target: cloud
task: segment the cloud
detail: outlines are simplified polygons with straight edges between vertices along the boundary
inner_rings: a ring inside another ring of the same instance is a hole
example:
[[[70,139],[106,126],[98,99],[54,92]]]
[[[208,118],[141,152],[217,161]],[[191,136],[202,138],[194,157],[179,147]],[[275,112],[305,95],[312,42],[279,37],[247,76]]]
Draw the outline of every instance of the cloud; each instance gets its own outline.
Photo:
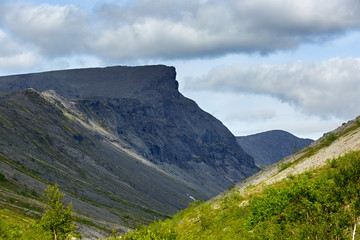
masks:
[[[172,1],[164,0],[151,1],[147,0],[138,0],[125,4],[109,3],[96,6],[92,12],[87,12],[73,5],[60,6],[47,4],[37,5],[14,1],[6,1],[1,6],[0,26],[8,32],[19,44],[27,44],[46,57],[70,56],[76,54],[92,55],[102,59],[113,61],[139,59],[179,59],[220,56],[231,53],[268,53],[279,50],[286,50],[293,49],[304,43],[312,42],[321,43],[326,40],[348,31],[360,29],[360,2],[356,0],[334,0],[330,2],[326,0],[297,0],[293,1],[283,0],[245,0],[241,1],[233,0],[218,1],[214,0],[176,0]]]
[[[259,121],[263,121],[271,119],[275,117],[276,113],[274,109],[254,109],[252,110],[246,110],[244,111],[236,110],[228,112],[224,118],[225,122],[241,121],[250,122]]]
[[[95,51],[106,57],[115,58],[164,58],[168,59],[217,56],[232,53],[267,53],[278,50],[286,50],[295,48],[304,42],[321,42],[351,29],[360,29],[360,17],[357,13],[360,8],[360,2],[353,0],[337,0],[330,3],[324,0],[314,1],[310,0],[294,1],[279,0],[275,1],[256,0],[240,1],[233,0],[219,1],[200,1],[180,0],[170,2],[165,0],[155,1],[143,0],[129,6],[122,6],[114,4],[103,5],[97,9],[97,13],[112,27],[104,30],[99,38],[99,43],[95,45]]]
[[[29,45],[33,49],[47,56],[57,56],[70,55],[73,53],[82,53],[88,44],[87,39],[89,33],[88,29],[91,25],[84,12],[74,6],[70,5],[64,6],[44,4],[36,6],[24,3],[2,5],[5,9],[2,18],[3,24],[5,24],[7,30],[17,42]]]
[[[49,60],[34,49],[30,44],[20,43],[12,35],[5,32],[0,29],[0,75],[4,75],[16,73],[22,73],[54,69],[75,68],[79,67],[98,66],[103,64],[96,58],[90,57],[92,56],[81,55],[62,57],[58,57],[50,61]]]
[[[334,58],[329,60],[315,63],[300,61],[291,62],[279,65],[263,65],[255,66],[235,65],[216,68],[211,71],[205,76],[187,82],[186,89],[200,90],[204,89],[216,91],[231,91],[243,93],[251,93],[267,95],[275,97],[283,101],[293,104],[306,113],[319,116],[326,117],[334,116],[339,117],[354,117],[360,113],[360,95],[358,94],[360,78],[360,58]]]
[[[29,69],[35,66],[40,63],[39,58],[42,58],[33,51],[29,51],[25,46],[18,44],[15,40],[8,36],[5,32],[0,29],[0,72],[3,72],[20,69]]]

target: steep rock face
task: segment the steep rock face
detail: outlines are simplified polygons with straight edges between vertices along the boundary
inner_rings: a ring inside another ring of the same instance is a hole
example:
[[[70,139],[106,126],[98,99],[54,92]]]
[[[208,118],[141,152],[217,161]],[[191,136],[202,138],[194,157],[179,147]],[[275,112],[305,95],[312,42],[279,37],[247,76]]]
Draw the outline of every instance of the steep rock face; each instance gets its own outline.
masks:
[[[255,162],[258,166],[268,166],[286,157],[307,146],[314,141],[310,139],[305,139],[299,138],[285,131],[279,130],[273,130],[265,132],[247,136],[237,137],[237,141],[244,150],[254,158]]]
[[[155,164],[161,169],[177,179],[182,181],[208,196],[218,193],[229,185],[242,179],[254,173],[258,170],[252,158],[242,150],[236,142],[235,138],[221,122],[203,111],[193,101],[186,98],[178,92],[178,84],[175,78],[176,74],[174,67],[158,66],[130,67],[116,67],[68,70],[0,77],[0,92],[11,92],[21,90],[25,88],[33,88],[38,91],[54,90],[53,98],[65,97],[65,99],[71,99],[74,107],[81,113],[86,121],[97,122],[112,134],[113,141]]]

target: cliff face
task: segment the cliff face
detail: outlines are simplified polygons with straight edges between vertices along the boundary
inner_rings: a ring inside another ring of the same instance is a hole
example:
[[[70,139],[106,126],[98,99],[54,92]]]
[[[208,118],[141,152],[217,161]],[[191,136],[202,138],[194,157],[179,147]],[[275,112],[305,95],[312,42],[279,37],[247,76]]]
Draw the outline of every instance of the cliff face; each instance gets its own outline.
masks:
[[[0,77],[0,92],[14,92],[1,94],[0,101],[2,140],[0,146],[0,153],[49,182],[58,182],[59,186],[78,196],[147,219],[152,219],[153,215],[173,213],[177,210],[185,207],[193,198],[205,200],[225,189],[230,185],[258,171],[253,160],[237,143],[235,138],[221,122],[199,108],[195,102],[179,94],[175,68],[161,66],[95,68],[58,71]]]

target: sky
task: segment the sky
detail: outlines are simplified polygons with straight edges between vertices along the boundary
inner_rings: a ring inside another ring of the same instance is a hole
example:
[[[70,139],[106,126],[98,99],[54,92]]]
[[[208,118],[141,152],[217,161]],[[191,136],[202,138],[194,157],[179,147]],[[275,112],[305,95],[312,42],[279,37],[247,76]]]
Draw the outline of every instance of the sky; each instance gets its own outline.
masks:
[[[63,69],[125,65],[142,65],[163,64],[176,67],[179,90],[183,95],[196,101],[201,108],[218,118],[237,137],[275,129],[285,130],[299,137],[317,139],[327,132],[360,115],[360,6],[360,0],[166,0],[72,0],[53,1],[49,0],[0,0],[0,76],[6,75]]]

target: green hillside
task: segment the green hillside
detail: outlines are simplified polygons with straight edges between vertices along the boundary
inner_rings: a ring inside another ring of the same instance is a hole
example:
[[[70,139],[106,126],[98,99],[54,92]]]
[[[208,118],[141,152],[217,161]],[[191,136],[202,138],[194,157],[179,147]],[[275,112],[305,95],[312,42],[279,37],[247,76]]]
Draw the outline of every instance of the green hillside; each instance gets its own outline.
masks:
[[[289,175],[288,178],[259,190],[249,186],[247,193],[242,195],[236,190],[222,198],[211,202],[196,202],[187,209],[179,213],[170,220],[156,222],[147,227],[141,228],[120,238],[123,239],[308,239],[359,239],[360,235],[356,228],[359,220],[360,210],[360,151],[352,151],[344,156],[331,160],[323,167],[296,175]]]

